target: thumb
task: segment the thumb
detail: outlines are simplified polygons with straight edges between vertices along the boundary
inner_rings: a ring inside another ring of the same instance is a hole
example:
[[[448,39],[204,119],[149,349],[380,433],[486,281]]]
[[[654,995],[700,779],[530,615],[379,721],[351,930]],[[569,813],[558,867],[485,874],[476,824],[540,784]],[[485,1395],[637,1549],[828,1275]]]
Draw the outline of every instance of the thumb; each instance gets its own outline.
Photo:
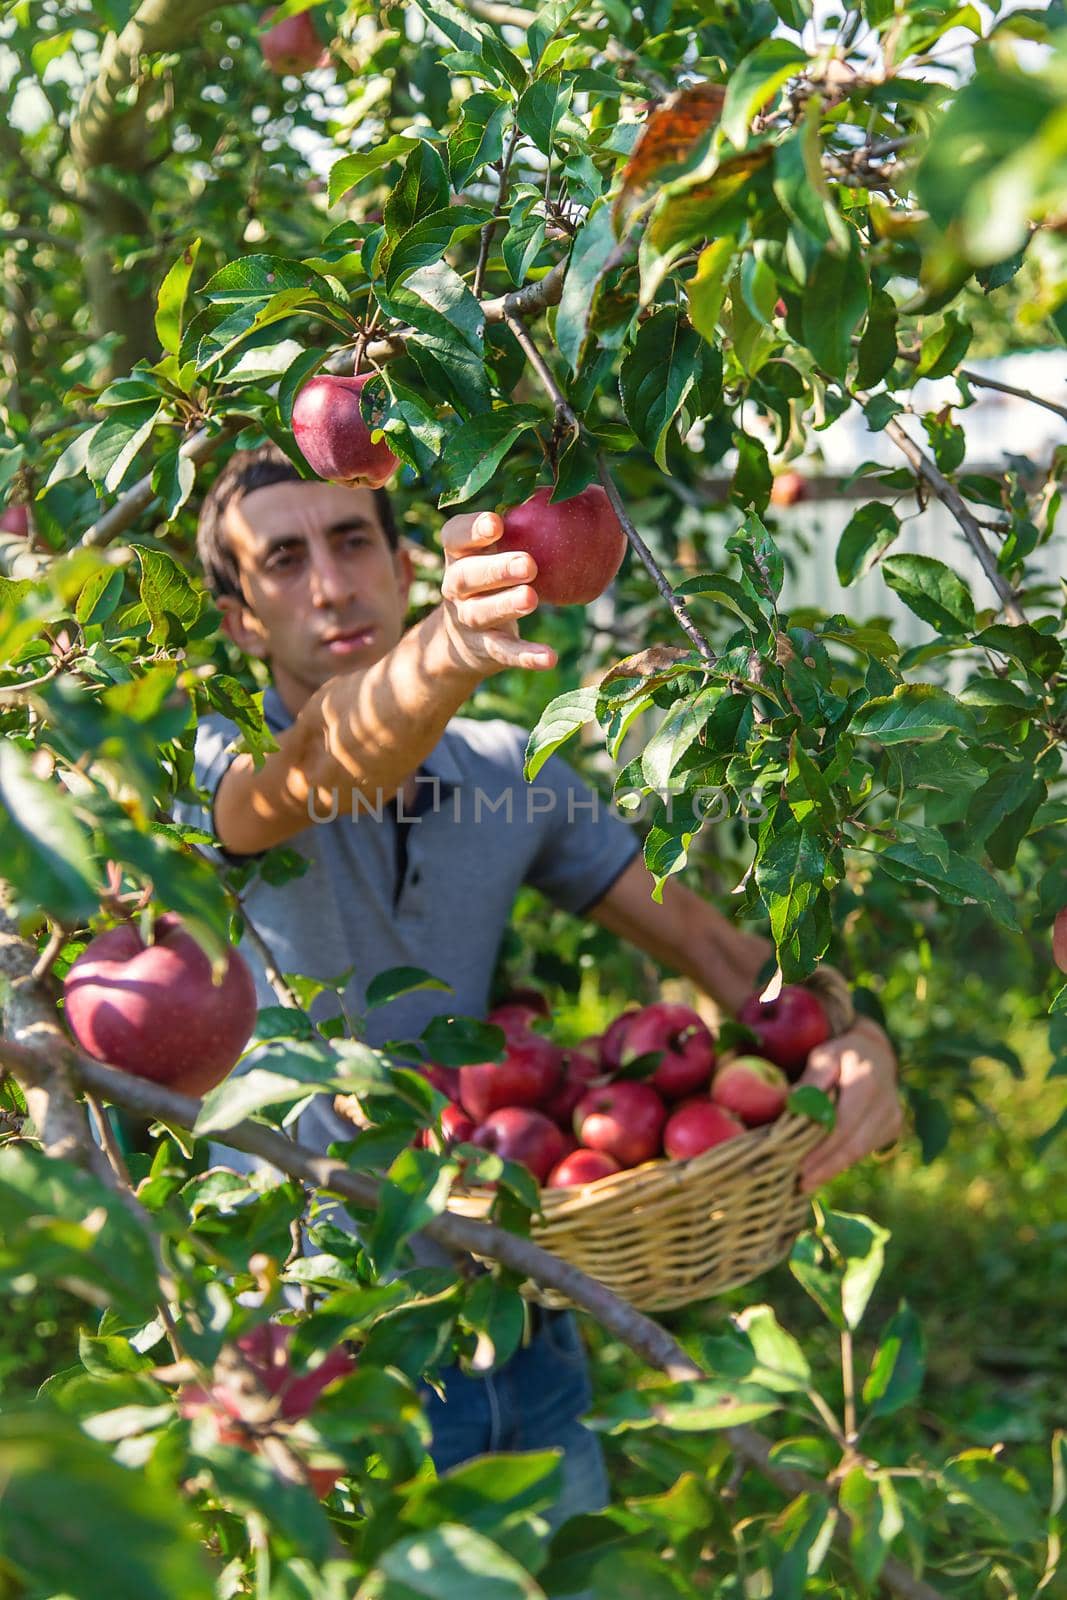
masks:
[[[823,1090],[828,1090],[836,1086],[840,1080],[841,1066],[839,1053],[818,1047],[810,1053],[804,1072],[798,1082],[812,1085]]]

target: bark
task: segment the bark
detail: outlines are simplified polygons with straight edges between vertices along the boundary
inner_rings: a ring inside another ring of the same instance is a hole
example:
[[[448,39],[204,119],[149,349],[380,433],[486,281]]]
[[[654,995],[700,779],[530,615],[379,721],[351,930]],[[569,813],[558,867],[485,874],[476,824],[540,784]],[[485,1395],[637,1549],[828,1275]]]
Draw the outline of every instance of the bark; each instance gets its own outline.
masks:
[[[112,360],[114,370],[126,370],[139,359],[155,356],[154,299],[151,283],[134,290],[127,277],[115,268],[115,242],[122,235],[143,243],[152,231],[142,180],[149,163],[152,120],[159,107],[161,85],[142,70],[143,57],[177,49],[194,37],[203,17],[222,7],[219,0],[145,0],[120,33],[106,37],[96,78],[85,90],[71,126],[70,142],[77,178],[77,201],[84,209],[85,274],[88,300],[96,333],[120,335]]]

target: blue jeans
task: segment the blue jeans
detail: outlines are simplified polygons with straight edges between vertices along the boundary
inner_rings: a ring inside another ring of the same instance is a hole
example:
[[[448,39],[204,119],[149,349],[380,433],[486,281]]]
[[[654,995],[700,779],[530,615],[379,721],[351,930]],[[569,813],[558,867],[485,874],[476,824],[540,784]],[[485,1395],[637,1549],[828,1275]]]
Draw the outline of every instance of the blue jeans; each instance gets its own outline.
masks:
[[[545,1515],[553,1530],[572,1516],[603,1509],[609,1501],[608,1480],[600,1440],[578,1420],[593,1404],[586,1354],[572,1313],[541,1313],[541,1324],[533,1339],[502,1366],[478,1377],[467,1375],[456,1366],[443,1369],[439,1377],[446,1396],[445,1402],[424,1385],[426,1412],[433,1431],[431,1454],[439,1473],[473,1457],[494,1452],[528,1451],[561,1448],[563,1481],[559,1500]]]

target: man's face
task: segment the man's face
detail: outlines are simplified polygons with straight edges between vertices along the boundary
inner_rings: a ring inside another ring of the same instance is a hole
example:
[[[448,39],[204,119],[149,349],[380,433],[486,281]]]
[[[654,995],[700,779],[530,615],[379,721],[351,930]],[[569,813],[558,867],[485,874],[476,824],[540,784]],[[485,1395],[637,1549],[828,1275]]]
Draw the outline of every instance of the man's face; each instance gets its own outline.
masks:
[[[412,568],[408,554],[390,549],[371,490],[295,480],[257,489],[230,503],[225,511],[226,531],[239,568],[246,604],[228,596],[220,599],[225,631],[246,652],[268,661],[280,696],[292,714],[325,682],[336,675],[370,667],[396,645],[403,632]]]

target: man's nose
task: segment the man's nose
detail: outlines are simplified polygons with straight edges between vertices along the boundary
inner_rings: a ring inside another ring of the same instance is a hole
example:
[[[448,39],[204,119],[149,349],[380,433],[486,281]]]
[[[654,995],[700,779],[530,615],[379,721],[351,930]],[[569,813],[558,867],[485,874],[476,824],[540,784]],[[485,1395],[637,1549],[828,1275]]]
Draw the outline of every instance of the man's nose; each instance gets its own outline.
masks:
[[[338,560],[334,552],[327,549],[314,553],[311,565],[311,594],[314,605],[326,608],[346,603],[351,597],[353,590],[352,574],[346,571],[344,563]]]

